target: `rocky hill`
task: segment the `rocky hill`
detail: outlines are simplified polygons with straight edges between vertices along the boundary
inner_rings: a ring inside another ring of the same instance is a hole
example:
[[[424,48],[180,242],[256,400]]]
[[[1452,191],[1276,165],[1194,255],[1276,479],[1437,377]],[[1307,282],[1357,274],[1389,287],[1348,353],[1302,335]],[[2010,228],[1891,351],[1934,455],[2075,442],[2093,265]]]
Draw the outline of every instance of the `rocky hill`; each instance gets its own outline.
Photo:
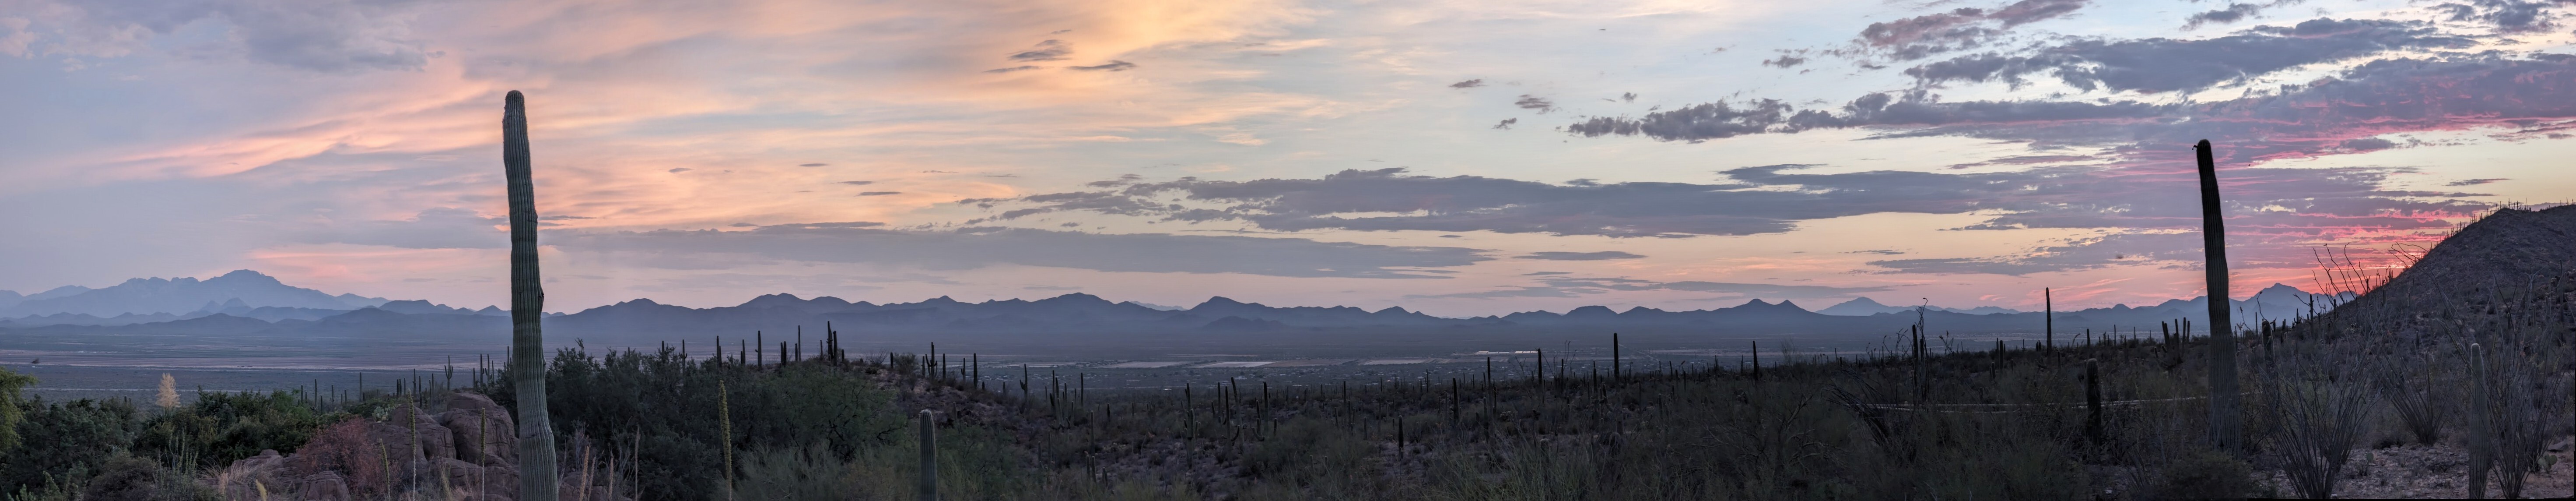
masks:
[[[2528,288],[2576,272],[2576,204],[2535,211],[2504,208],[2469,224],[2424,253],[2418,261],[2384,285],[2357,299],[2351,306],[2363,312],[2439,303],[2454,298],[2487,293],[2496,288]]]

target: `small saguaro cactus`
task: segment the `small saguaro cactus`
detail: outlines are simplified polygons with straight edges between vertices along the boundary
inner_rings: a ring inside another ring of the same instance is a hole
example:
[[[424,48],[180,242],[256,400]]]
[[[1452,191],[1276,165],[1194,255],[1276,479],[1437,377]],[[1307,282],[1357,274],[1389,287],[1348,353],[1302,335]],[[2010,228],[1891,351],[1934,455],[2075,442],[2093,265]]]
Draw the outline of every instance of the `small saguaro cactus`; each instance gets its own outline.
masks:
[[[2105,439],[2105,430],[2103,420],[2102,397],[2100,385],[2099,359],[2088,359],[2085,363],[2084,379],[2086,386],[2086,394],[2088,413],[2086,428],[2086,438],[2098,443]]]
[[[934,501],[938,499],[935,425],[933,411],[925,409],[918,412],[920,453],[919,501]]]

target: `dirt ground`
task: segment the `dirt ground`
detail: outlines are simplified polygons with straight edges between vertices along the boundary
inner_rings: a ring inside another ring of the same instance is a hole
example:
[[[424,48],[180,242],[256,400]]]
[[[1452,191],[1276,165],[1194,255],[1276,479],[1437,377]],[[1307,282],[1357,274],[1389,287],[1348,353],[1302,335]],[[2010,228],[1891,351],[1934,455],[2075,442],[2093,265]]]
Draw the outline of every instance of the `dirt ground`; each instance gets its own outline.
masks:
[[[2432,446],[2408,445],[2355,451],[2335,489],[2336,499],[2467,499],[2466,450],[2458,445],[2446,443]],[[2567,498],[2576,487],[2576,464],[2571,464],[2568,441],[2562,437],[2551,449],[2542,472],[2527,475],[2521,498]],[[2298,497],[2286,477],[2276,470],[2264,473],[2281,497]],[[2491,474],[2486,495],[2490,500],[2504,497],[2495,476]]]

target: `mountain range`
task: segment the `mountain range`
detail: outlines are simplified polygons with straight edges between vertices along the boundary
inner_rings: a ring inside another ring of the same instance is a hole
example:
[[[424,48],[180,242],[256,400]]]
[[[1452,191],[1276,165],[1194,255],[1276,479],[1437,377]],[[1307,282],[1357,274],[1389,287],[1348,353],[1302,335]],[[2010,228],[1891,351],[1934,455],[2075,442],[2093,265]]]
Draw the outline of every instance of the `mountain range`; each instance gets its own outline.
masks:
[[[2047,323],[2043,313],[1987,307],[1972,309],[1891,307],[1862,297],[1814,312],[1792,303],[1754,299],[1737,306],[1687,311],[1586,306],[1559,313],[1540,311],[1462,318],[1437,317],[1394,307],[1371,311],[1353,307],[1276,307],[1215,296],[1187,309],[1123,302],[1077,293],[1036,300],[958,301],[944,296],[912,303],[853,302],[837,298],[770,294],[728,307],[690,308],[638,299],[545,318],[548,338],[624,343],[775,333],[788,340],[801,329],[819,334],[826,325],[862,340],[973,337],[1062,344],[1137,336],[1244,336],[1258,340],[1272,334],[1356,334],[1382,336],[1544,335],[1591,332],[1698,337],[1812,335],[1842,338],[1873,337],[1901,331],[1920,319],[1936,331],[1964,335],[2037,333]],[[19,300],[5,310],[25,315],[0,320],[0,333],[67,335],[87,333],[349,337],[451,336],[499,340],[509,333],[507,313],[493,306],[472,310],[414,300],[396,301],[292,287],[255,271],[241,270],[210,279],[135,279],[106,289],[60,288]],[[2119,306],[2055,312],[2057,331],[2069,336],[2084,330],[2154,331],[2160,322],[2204,316],[2205,297],[2142,307]],[[2237,305],[2239,322],[2306,315],[2310,294],[2277,283]]]
[[[1858,297],[1815,312],[1828,315],[1863,316],[1885,313],[1911,313],[1918,307],[1890,306],[1879,303],[1867,297]],[[2023,311],[1991,306],[1983,306],[1966,309],[1932,306],[1925,305],[1928,310],[1968,314],[2023,313]]]
[[[29,316],[71,318],[85,316],[103,319],[129,315],[184,314],[195,312],[220,312],[262,308],[278,308],[319,311],[348,311],[384,304],[389,300],[348,294],[332,295],[311,289],[289,286],[270,276],[250,270],[238,270],[205,280],[186,277],[173,279],[153,278],[135,278],[114,286],[95,289],[79,286],[66,286],[27,296],[0,290],[0,317],[22,317]]]
[[[1736,306],[1683,311],[1597,306],[1463,318],[1437,317],[1394,307],[1371,311],[1353,307],[1279,307],[1215,297],[1186,308],[1123,302],[1077,293],[1042,299],[965,302],[943,297],[907,303],[878,303],[778,294],[760,296],[733,307],[689,308],[639,299],[544,318],[548,340],[636,345],[720,336],[794,340],[802,330],[819,339],[826,325],[857,342],[1006,340],[1024,346],[1058,349],[1119,343],[1168,349],[1188,343],[1251,345],[1476,341],[1482,345],[1615,332],[1639,337],[1703,341],[1723,338],[1799,336],[1803,339],[1867,341],[1903,331],[1917,322],[1953,338],[2032,337],[2052,321],[2061,338],[2116,329],[2123,335],[2153,335],[2180,319],[2205,329],[2206,297],[2133,307],[2127,305],[2053,312],[2026,312],[1990,307],[1968,309],[1890,306],[1862,297],[1813,312],[1791,302],[1754,299]],[[112,334],[368,339],[442,339],[470,343],[501,342],[510,333],[507,312],[491,306],[471,310],[415,300],[399,301],[293,287],[255,271],[243,270],[208,279],[136,279],[106,288],[63,287],[28,296],[0,290],[0,337]],[[2538,211],[2503,209],[2463,228],[2366,296],[2313,294],[2278,283],[2232,305],[2239,325],[2324,314],[2330,309],[2401,308],[2435,297],[2480,296],[2463,290],[2526,285],[2561,275],[2576,257],[2576,209],[2571,206]]]

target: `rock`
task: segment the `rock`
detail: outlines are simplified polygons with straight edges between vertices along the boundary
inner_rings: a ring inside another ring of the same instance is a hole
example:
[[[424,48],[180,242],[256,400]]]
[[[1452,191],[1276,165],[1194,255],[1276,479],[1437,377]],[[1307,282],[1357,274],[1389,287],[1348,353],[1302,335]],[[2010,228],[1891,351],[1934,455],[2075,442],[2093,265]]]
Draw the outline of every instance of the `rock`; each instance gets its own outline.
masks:
[[[454,407],[439,416],[439,425],[448,431],[455,458],[483,466],[507,466],[516,464],[517,442],[514,422],[507,413],[495,406],[477,407]],[[455,406],[458,399],[451,399],[451,406]]]
[[[398,427],[407,424],[417,429],[417,438],[406,436],[398,437],[398,441],[387,443],[408,446],[417,442],[420,449],[418,457],[430,459],[458,457],[455,445],[456,439],[452,431],[441,425],[439,420],[434,417],[418,411],[414,405],[404,405],[395,408],[389,412],[387,422]]]
[[[368,431],[370,438],[383,444],[393,451],[395,459],[431,459],[456,457],[454,433],[428,416],[410,411],[410,406],[403,406],[390,411],[388,421],[370,424]]]
[[[2568,450],[2572,443],[2576,443],[2576,437],[2569,439],[2561,439],[2548,447],[2548,452],[2564,452]]]
[[[457,410],[476,411],[488,411],[496,413],[506,413],[506,409],[496,403],[487,396],[479,394],[459,392],[451,394],[446,403],[447,408],[453,411]]]
[[[484,466],[483,470],[483,493],[485,497],[477,501],[514,501],[518,492],[518,471],[516,466]]]
[[[282,456],[274,450],[263,450],[260,455],[235,461],[218,475],[218,490],[227,499],[261,499],[261,489],[265,489],[271,494],[285,493],[289,485],[281,480],[288,470],[288,458]]]
[[[451,430],[435,423],[422,423],[417,425],[420,445],[424,457],[435,459],[456,459],[458,456],[455,444],[455,436]]]
[[[300,485],[295,490],[299,498],[306,501],[350,501],[350,494],[347,483],[337,472],[324,472],[305,477]]]
[[[453,458],[435,458],[424,465],[423,482],[418,488],[424,492],[437,494],[444,498],[447,493],[454,493],[456,499],[466,499],[479,501],[487,498],[477,482],[484,471],[484,467]]]

